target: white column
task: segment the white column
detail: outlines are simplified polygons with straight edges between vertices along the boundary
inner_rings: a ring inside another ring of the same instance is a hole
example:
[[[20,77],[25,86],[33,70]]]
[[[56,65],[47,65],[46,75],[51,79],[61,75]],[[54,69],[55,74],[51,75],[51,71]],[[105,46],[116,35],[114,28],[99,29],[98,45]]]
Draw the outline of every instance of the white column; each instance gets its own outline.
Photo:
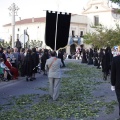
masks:
[[[14,5],[16,4],[14,3],[8,8],[10,11],[10,15],[12,16],[12,20],[11,24],[12,28],[12,48],[16,47],[15,46],[14,44],[15,42],[15,17],[17,14],[18,9],[19,10],[18,6]]]
[[[12,48],[14,48],[15,44],[14,46],[15,40],[15,4],[13,2],[12,7]]]

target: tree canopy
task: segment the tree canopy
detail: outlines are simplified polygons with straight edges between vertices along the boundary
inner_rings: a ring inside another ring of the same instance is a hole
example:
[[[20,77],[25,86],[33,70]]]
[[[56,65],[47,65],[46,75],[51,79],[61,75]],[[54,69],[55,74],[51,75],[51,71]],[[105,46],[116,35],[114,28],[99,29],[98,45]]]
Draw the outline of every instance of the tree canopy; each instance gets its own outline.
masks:
[[[120,7],[120,0],[109,0],[112,2],[119,5]]]
[[[116,25],[116,29],[111,28],[109,29],[103,26],[103,25],[99,25],[101,26],[93,27],[95,31],[96,32],[86,33],[86,35],[84,37],[84,43],[93,45],[95,47],[99,48],[103,48],[108,46],[112,47],[118,45],[120,45],[120,26],[118,25]]]

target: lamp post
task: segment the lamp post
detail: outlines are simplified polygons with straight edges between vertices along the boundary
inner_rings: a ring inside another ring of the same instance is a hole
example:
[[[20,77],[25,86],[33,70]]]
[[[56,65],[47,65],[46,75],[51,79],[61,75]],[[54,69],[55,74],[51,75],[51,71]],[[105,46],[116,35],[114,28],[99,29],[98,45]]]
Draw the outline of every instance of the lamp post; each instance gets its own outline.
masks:
[[[10,14],[12,17],[12,24],[11,22],[12,28],[12,48],[14,48],[15,44],[14,46],[15,42],[15,16],[17,16],[17,11],[19,10],[18,5],[17,7],[15,3],[12,3],[14,4],[10,4],[12,5],[8,8],[10,12]]]

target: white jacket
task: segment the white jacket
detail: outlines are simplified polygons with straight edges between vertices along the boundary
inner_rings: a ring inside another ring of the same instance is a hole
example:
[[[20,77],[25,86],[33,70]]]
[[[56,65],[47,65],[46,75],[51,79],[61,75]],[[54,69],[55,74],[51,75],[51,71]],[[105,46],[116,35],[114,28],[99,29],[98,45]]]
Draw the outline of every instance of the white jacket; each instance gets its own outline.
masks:
[[[61,59],[58,58],[56,60],[54,60],[56,57],[51,57],[51,58],[47,59],[46,64],[45,64],[45,70],[48,70],[48,76],[49,78],[61,78],[61,68],[60,67],[63,64],[61,63]],[[52,62],[54,63],[51,65]],[[54,61],[54,62],[53,61]],[[51,67],[50,66],[51,66]],[[49,68],[50,67],[50,68]]]

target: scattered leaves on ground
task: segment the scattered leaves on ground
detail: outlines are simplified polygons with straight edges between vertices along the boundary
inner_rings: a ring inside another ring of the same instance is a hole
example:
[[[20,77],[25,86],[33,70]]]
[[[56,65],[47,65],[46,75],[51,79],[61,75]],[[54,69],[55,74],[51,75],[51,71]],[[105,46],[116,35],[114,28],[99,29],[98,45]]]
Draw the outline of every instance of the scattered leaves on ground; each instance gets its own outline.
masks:
[[[97,69],[93,66],[89,66],[84,64],[68,63],[67,66],[70,70],[65,71],[64,74],[66,74],[70,77],[63,77],[61,81],[61,88],[59,97],[57,101],[53,101],[48,94],[42,96],[38,94],[24,95],[17,97],[13,97],[9,100],[8,104],[0,105],[0,119],[3,120],[54,120],[69,120],[67,119],[74,120],[92,120],[98,117],[101,110],[104,110],[101,108],[104,108],[106,114],[111,114],[114,110],[114,106],[118,103],[115,101],[105,102],[104,97],[106,96],[102,96],[96,97],[91,93],[99,88],[96,88],[102,84],[105,84],[106,82],[101,80],[102,78],[102,74],[101,70]],[[39,90],[48,91],[47,85],[46,87],[40,87],[36,89]]]

